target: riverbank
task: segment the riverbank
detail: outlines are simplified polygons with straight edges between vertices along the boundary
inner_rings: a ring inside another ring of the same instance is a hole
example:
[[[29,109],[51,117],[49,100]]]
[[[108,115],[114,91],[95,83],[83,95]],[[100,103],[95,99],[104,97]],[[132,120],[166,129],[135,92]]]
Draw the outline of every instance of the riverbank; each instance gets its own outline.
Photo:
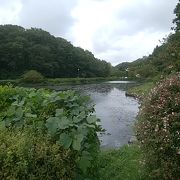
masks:
[[[18,85],[34,84],[41,85],[47,85],[51,86],[56,85],[76,85],[87,84],[98,83],[108,81],[116,81],[114,80],[121,81],[126,81],[131,79],[125,79],[117,77],[95,77],[93,78],[55,78],[53,79],[49,78],[45,78],[43,81],[36,83],[25,82],[21,79],[13,79],[15,80],[10,79],[4,80],[0,80],[0,84],[3,85],[9,84]]]
[[[150,91],[155,85],[155,83],[153,82],[145,82],[145,83],[137,85],[137,86],[129,88],[126,92],[126,96],[133,97],[141,100],[147,96]]]

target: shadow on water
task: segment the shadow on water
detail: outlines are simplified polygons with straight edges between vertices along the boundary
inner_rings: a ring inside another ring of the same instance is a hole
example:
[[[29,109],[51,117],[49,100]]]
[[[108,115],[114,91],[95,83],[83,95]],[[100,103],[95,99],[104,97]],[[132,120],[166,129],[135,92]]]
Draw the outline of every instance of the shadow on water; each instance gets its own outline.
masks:
[[[101,124],[103,129],[106,129],[106,133],[101,135],[99,133],[99,137],[101,141],[101,148],[112,148],[119,147],[125,144],[127,144],[130,139],[133,135],[133,125],[138,112],[138,101],[131,97],[126,97],[125,92],[127,88],[135,85],[135,82],[123,81],[111,81],[105,83],[95,84],[77,85],[69,86],[71,85],[65,86],[46,86],[46,88],[57,90],[70,90],[68,89],[74,90],[86,95],[90,95],[95,104],[95,108],[97,117],[101,119]]]

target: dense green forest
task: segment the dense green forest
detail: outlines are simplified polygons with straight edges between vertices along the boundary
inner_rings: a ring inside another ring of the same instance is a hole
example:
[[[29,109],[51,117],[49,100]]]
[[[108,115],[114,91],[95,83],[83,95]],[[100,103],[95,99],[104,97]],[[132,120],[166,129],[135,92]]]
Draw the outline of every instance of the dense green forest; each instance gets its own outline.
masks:
[[[36,70],[45,76],[50,78],[67,77],[104,77],[110,74],[111,65],[105,61],[95,58],[93,54],[88,51],[78,47],[74,47],[71,43],[64,39],[59,37],[54,37],[49,33],[41,29],[33,28],[29,29],[25,29],[22,27],[14,25],[1,25],[0,28],[0,79],[14,78],[18,78],[25,72],[32,69]]]
[[[113,74],[117,76],[125,76],[133,78],[137,78],[150,79],[157,77],[158,80],[161,75],[166,75],[170,74],[174,72],[179,72],[180,70],[180,3],[178,3],[174,11],[175,16],[177,17],[172,21],[175,25],[174,29],[173,27],[174,32],[170,34],[165,38],[161,41],[161,45],[155,47],[155,48],[152,54],[148,56],[145,56],[142,58],[137,59],[137,60],[130,63],[129,62],[125,62],[118,65],[114,68],[114,70]]]

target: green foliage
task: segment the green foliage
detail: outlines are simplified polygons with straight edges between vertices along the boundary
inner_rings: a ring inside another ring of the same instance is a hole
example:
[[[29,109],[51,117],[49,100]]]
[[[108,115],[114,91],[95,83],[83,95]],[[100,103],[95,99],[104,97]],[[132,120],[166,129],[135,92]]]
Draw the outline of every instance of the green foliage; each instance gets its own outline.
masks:
[[[176,31],[180,31],[180,0],[177,4],[176,9],[175,7],[174,13],[176,16],[176,17],[173,21],[173,23],[177,26],[174,28]]]
[[[75,161],[73,152],[65,150],[62,146],[51,142],[48,138],[40,133],[36,133],[29,131],[23,131],[14,130],[10,132],[6,129],[2,130],[1,128],[0,135],[0,148],[1,146],[0,153],[0,179],[35,179],[39,180],[44,179],[60,179],[64,180],[71,179],[75,176]]]
[[[69,42],[63,38],[55,37],[51,35],[47,32],[37,28],[25,29],[19,26],[9,25],[0,25],[0,51],[1,55],[0,60],[0,79],[18,78],[22,74],[30,69],[35,69],[46,77],[51,78],[68,77],[66,78],[75,77],[107,77],[110,73],[111,65],[105,61],[102,61],[94,57],[92,53],[86,50],[86,51],[81,48],[75,47]]]
[[[71,160],[71,164],[67,159],[67,162],[63,160],[61,164],[65,163],[64,168],[69,167],[65,170],[71,174],[72,174],[71,170],[73,166],[75,176],[82,179],[91,175],[91,172],[94,167],[95,160],[99,150],[99,141],[96,132],[101,130],[100,126],[96,124],[97,118],[93,115],[94,109],[89,97],[82,96],[72,91],[60,92],[50,91],[42,89],[36,90],[35,89],[15,88],[7,86],[3,87],[0,87],[0,92],[4,95],[6,91],[10,92],[12,93],[7,93],[6,98],[2,99],[1,106],[5,105],[4,111],[0,111],[0,122],[1,128],[9,130],[6,133],[12,134],[12,138],[17,138],[17,142],[19,137],[13,135],[19,130],[23,135],[28,130],[30,130],[30,135],[22,136],[27,142],[31,142],[32,136],[35,140],[35,142],[42,141],[39,145],[40,149],[45,147],[43,141],[48,143],[47,151],[51,151],[52,146],[56,146],[61,149],[56,154],[63,159],[63,154],[57,154],[61,151],[65,152],[66,158]],[[43,159],[49,158],[53,161],[52,164],[47,162],[46,166],[53,168],[49,173],[42,167],[42,171],[47,174],[47,178],[53,171],[59,170],[54,165],[53,157],[49,154],[50,158],[46,153],[41,155]],[[25,160],[23,157],[27,155],[22,152],[22,158],[18,159],[19,163]],[[37,154],[33,154],[33,158],[34,163],[38,163],[38,157],[34,157]],[[33,171],[31,176],[40,177],[40,174],[36,175],[36,171]],[[5,170],[11,171],[14,162]],[[2,169],[0,173],[6,176],[6,172]],[[41,140],[36,139],[37,133],[40,135]],[[18,145],[14,151],[21,149]],[[85,166],[82,166],[82,162],[85,162]],[[4,158],[2,162],[7,163]],[[26,168],[21,171],[26,172]],[[22,145],[26,147],[26,144]],[[5,167],[5,164],[1,165]]]
[[[41,73],[40,73],[35,70],[30,70],[24,74],[22,80],[23,82],[30,83],[38,83],[43,82],[44,78]]]
[[[129,146],[123,146],[122,148],[115,150],[110,150],[102,151],[99,157],[98,163],[99,169],[99,177],[97,177],[97,180],[111,180],[109,179],[118,180],[146,180],[148,179],[146,175],[145,169],[143,168],[143,164],[142,153],[140,149],[137,145],[133,145]]]
[[[13,101],[11,98],[12,97],[21,91],[19,87],[19,89],[12,88],[12,86],[11,86],[5,85],[7,86],[0,86],[0,109],[2,112],[8,108]],[[21,93],[23,93],[22,91]]]
[[[178,73],[164,80],[157,84],[155,88],[151,90],[151,92],[142,106],[139,114],[137,126],[137,136],[142,148],[144,152],[145,160],[145,165],[149,170],[150,176],[156,179],[179,179],[180,169],[179,170],[180,164],[179,158],[180,150],[180,141],[179,137],[180,121],[180,74]]]

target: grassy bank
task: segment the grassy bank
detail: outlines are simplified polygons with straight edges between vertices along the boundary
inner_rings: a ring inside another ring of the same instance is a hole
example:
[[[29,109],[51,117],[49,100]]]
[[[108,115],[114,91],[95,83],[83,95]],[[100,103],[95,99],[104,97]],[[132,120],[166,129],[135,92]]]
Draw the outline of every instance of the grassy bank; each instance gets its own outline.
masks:
[[[117,77],[96,77],[94,78],[58,78],[50,79],[46,78],[42,81],[35,84],[46,85],[67,85],[76,84],[74,85],[79,84],[87,84],[103,82],[107,81],[120,80],[125,80]],[[30,82],[27,83],[25,82],[21,79],[17,79],[13,80],[0,80],[0,84],[3,85],[10,84],[8,83],[15,85],[30,84]]]
[[[102,180],[112,180],[110,179],[117,180],[138,180],[147,179],[146,173],[142,163],[142,153],[140,149],[137,145],[126,145],[121,148],[116,150],[112,150],[102,151],[100,154],[98,163],[99,171],[99,179]]]
[[[127,90],[126,94],[127,96],[131,96],[136,97],[142,99],[146,96],[147,96],[147,95],[150,91],[155,85],[155,83],[153,82],[147,82],[145,83],[144,83],[140,85],[138,85]]]
[[[94,78],[62,78],[48,79],[44,82],[50,84],[54,84],[67,85],[70,84],[89,84],[94,83],[107,81],[118,80],[122,80],[122,79],[115,77],[96,77]]]

